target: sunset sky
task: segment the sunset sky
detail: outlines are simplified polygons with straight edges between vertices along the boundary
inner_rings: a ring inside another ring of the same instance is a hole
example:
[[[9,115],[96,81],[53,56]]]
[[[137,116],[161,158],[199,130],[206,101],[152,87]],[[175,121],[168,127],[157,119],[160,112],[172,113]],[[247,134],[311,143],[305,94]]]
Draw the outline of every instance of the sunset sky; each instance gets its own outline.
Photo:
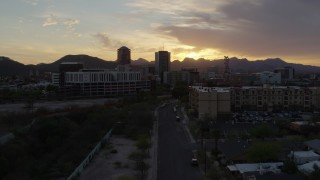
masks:
[[[116,49],[124,45],[130,48],[132,53],[132,59],[143,58],[154,61],[154,52],[164,48],[172,53],[172,60],[177,59],[182,60],[186,57],[212,59],[221,59],[225,55],[232,57],[247,58],[252,60],[279,57],[288,62],[316,65],[320,66],[320,0],[148,0],[14,0],[1,0],[0,13],[1,30],[0,35],[0,56],[6,56],[25,64],[50,63],[68,54],[85,54],[98,57],[107,60],[116,60]]]

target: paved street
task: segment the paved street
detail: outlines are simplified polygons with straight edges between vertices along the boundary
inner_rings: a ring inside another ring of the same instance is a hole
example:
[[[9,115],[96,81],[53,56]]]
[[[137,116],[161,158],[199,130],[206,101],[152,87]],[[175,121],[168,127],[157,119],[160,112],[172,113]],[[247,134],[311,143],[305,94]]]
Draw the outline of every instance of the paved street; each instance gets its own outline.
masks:
[[[158,180],[200,180],[204,178],[201,172],[198,167],[191,167],[191,160],[193,155],[191,150],[195,149],[195,145],[190,143],[190,141],[188,138],[181,122],[176,122],[176,115],[173,110],[173,105],[168,105],[159,109],[159,120],[158,124],[159,128],[158,145]]]

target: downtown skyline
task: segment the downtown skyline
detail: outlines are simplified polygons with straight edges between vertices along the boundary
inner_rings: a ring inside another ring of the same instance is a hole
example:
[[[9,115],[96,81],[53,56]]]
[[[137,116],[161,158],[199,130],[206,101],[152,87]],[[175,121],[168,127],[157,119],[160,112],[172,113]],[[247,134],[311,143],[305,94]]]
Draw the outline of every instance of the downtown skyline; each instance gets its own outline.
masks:
[[[172,60],[182,60],[186,57],[212,59],[220,59],[225,55],[251,59],[263,59],[277,57],[281,58],[288,62],[315,65],[320,66],[320,54],[319,50],[320,44],[320,26],[318,9],[320,2],[314,0],[310,1],[296,0],[219,0],[215,1],[207,0],[177,0],[173,1],[163,0],[112,0],[108,1],[96,0],[91,1],[81,0],[4,0],[0,8],[0,21],[2,25],[0,51],[0,56],[7,56],[24,64],[50,63],[68,54],[85,54],[98,57],[107,60],[116,60],[116,50],[124,45],[131,49],[133,59],[143,58],[152,61],[154,60],[154,52],[164,49],[172,53]]]

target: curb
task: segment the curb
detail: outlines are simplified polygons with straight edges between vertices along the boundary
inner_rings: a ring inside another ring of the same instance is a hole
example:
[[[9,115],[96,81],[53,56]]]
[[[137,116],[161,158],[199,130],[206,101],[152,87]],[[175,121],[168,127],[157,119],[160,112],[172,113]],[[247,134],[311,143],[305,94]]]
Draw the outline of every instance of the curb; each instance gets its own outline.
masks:
[[[150,153],[151,157],[149,161],[151,165],[151,168],[149,168],[147,178],[147,180],[157,180],[157,176],[158,168],[157,170],[158,160],[158,118],[159,120],[158,114],[158,110],[160,106],[159,106],[155,109],[154,114],[155,120],[154,120],[152,136],[152,146],[150,149]]]
[[[190,131],[188,127],[189,119],[184,109],[184,107],[181,107],[181,111],[184,117],[183,124],[184,122],[185,130],[186,130],[188,135],[191,142],[192,143],[196,143],[196,142]]]

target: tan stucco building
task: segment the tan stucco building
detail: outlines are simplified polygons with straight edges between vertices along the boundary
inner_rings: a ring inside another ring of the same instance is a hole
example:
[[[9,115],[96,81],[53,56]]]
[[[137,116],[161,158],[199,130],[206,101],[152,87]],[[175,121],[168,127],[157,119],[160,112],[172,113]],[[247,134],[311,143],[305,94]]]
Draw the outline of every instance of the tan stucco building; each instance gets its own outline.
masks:
[[[207,114],[213,118],[216,119],[221,117],[232,112],[243,111],[266,111],[270,112],[279,111],[300,111],[307,112],[320,111],[320,87],[305,87],[289,86],[291,87],[283,86],[261,86],[239,87],[210,87],[192,86],[190,88],[189,99],[190,107],[199,113],[199,118],[204,115]]]
[[[213,118],[217,120],[218,116],[222,116],[230,114],[231,112],[230,100],[231,100],[230,96],[230,92],[229,88],[219,88],[207,87],[194,86],[190,87],[189,99],[191,107],[192,108],[198,112],[199,116],[199,118],[207,114],[208,115]]]

